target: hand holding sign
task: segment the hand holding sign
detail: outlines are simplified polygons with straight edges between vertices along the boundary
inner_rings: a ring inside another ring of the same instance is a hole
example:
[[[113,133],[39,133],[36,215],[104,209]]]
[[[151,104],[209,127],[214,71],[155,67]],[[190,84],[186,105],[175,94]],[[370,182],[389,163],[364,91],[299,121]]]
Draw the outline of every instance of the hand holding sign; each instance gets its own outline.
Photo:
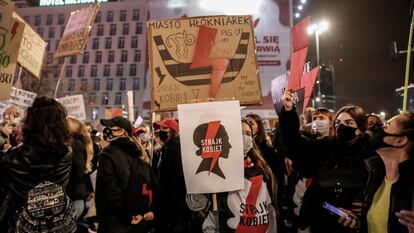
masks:
[[[282,100],[286,111],[290,111],[292,110],[294,105],[294,101],[293,94],[288,90],[287,89],[282,97]]]

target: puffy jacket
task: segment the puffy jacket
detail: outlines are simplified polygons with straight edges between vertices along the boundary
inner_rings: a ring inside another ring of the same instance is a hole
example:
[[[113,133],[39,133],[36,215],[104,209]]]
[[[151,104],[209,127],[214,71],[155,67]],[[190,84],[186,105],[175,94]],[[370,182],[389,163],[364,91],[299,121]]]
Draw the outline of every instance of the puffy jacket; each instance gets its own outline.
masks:
[[[388,215],[388,233],[408,233],[407,227],[399,223],[398,218],[394,213],[404,210],[411,210],[413,201],[414,189],[414,159],[410,159],[398,165],[399,176],[398,180],[391,186],[390,207]],[[361,233],[365,233],[368,232],[367,227],[367,221],[366,217],[376,192],[384,180],[386,174],[385,170],[385,166],[381,158],[376,156],[366,160],[366,164],[369,174],[368,184],[365,193],[365,199],[361,221]]]

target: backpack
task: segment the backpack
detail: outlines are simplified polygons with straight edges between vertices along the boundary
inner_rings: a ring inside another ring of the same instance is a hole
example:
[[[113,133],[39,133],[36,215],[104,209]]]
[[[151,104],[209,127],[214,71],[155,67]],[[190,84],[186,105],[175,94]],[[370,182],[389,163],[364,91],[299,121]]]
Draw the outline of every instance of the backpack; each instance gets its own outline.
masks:
[[[153,203],[153,176],[150,165],[144,162],[139,158],[135,158],[130,161],[130,176],[127,187],[125,193],[125,202],[129,211],[133,215],[143,215],[148,212],[151,211]]]
[[[29,191],[27,195],[27,202],[21,214],[20,215],[16,224],[16,233],[72,233],[76,231],[75,213],[70,202],[70,198],[66,195],[62,186],[48,181],[45,181],[40,183]]]

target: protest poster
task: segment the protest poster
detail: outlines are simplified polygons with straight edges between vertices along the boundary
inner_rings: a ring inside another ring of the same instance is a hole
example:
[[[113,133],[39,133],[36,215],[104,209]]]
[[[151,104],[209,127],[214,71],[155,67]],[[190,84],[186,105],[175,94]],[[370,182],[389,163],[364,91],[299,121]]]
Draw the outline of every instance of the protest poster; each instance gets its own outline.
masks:
[[[288,71],[278,76],[274,79],[272,80],[271,85],[272,101],[273,99],[274,108],[277,114],[278,115],[279,115],[281,111],[283,106],[282,97],[286,89],[287,89],[290,76],[290,72]],[[303,109],[304,93],[305,95],[304,89],[301,89],[294,93],[293,92],[294,98],[294,100],[296,104],[296,110],[299,115],[303,113]]]
[[[13,10],[14,8],[15,3],[13,1],[7,0],[0,0],[0,15],[1,13],[0,22],[0,27],[1,33],[7,32],[11,23]]]
[[[111,108],[109,109],[105,109],[104,113],[105,119],[110,119],[117,116],[123,116],[123,110],[120,108]]]
[[[31,26],[20,17],[17,13],[13,12],[13,17],[20,21],[22,25],[24,25],[23,37],[21,43],[19,53],[17,58],[17,62],[28,71],[37,78],[40,79],[40,74],[46,49],[47,44],[37,32],[31,28]]]
[[[153,20],[147,22],[150,65],[150,74],[152,86],[152,100],[151,105],[152,111],[165,111],[176,110],[177,104],[201,102],[208,100],[239,100],[242,105],[248,105],[261,104],[261,88],[256,58],[253,27],[251,16],[215,16],[195,17],[166,20]]]
[[[185,178],[186,187],[188,193],[211,193],[232,191],[242,189],[244,185],[243,148],[240,107],[239,101],[219,101],[217,102],[212,102],[178,105],[178,114],[180,121],[180,137],[183,169]]]
[[[84,101],[83,95],[72,95],[74,96],[69,96],[57,99],[65,108],[67,112],[68,116],[71,116],[76,118],[80,120],[84,120],[86,119],[86,115]]]
[[[8,33],[0,33],[0,100],[4,100],[9,98],[16,68],[20,44],[21,44],[24,27],[18,20],[12,18],[10,27]]]
[[[0,121],[3,121],[3,112],[8,108],[11,106],[15,106],[19,108],[22,112],[23,114],[22,118],[23,118],[27,110],[27,108],[31,107],[37,95],[36,93],[31,92],[13,87],[12,86],[11,93],[11,98],[7,100],[0,101]]]
[[[89,5],[89,6],[76,11],[72,12],[67,24],[64,32],[59,42],[58,47],[54,56],[54,59],[68,56],[75,55],[82,53],[87,43],[94,20],[96,15],[100,7],[97,3],[96,5]]]

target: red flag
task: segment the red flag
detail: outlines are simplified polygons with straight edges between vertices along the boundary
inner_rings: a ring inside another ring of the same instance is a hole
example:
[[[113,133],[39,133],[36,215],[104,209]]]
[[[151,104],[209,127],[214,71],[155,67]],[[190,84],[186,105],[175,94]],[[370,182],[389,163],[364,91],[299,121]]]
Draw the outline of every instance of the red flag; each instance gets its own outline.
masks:
[[[292,28],[291,33],[292,47],[292,51],[294,52],[309,46],[308,34],[307,29],[309,26],[311,21],[311,17],[309,16],[302,20]]]
[[[313,88],[318,74],[320,69],[320,68],[318,65],[317,67],[313,69],[309,72],[305,74],[301,77],[301,87],[306,89],[305,90],[304,101],[303,108],[303,112],[304,112],[309,102],[310,96],[311,98]]]
[[[303,70],[308,50],[308,46],[302,49],[292,53],[290,68],[291,74],[288,83],[288,89],[294,92],[300,89],[301,89],[301,77],[303,73]]]

